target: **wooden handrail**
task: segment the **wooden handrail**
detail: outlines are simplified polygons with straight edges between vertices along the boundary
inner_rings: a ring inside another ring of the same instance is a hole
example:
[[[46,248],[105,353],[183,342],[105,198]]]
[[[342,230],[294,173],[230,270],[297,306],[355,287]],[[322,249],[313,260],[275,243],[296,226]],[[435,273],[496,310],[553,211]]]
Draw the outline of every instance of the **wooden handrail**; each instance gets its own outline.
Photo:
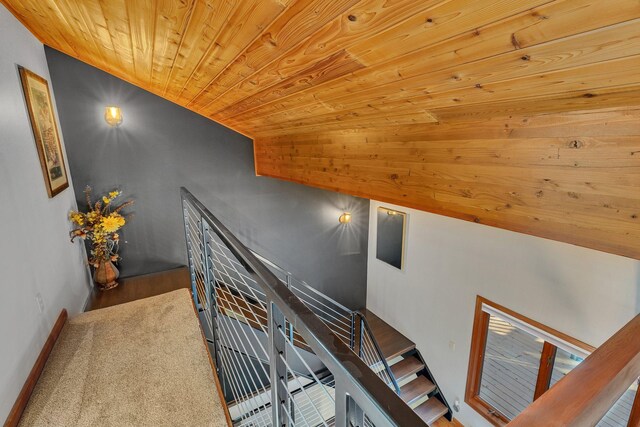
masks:
[[[640,315],[638,315],[597,349],[587,358],[507,425],[511,427],[550,426],[577,426],[595,425],[606,413],[635,380],[640,376]]]

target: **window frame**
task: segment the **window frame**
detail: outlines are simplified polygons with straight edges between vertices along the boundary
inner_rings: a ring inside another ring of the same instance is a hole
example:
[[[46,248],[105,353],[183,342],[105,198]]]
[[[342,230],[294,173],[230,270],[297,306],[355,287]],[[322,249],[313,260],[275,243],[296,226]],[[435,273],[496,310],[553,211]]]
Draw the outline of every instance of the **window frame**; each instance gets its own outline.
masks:
[[[595,349],[594,347],[500,305],[478,295],[476,300],[466,387],[465,394],[465,402],[495,426],[505,426],[510,420],[498,410],[482,399],[479,395],[488,331],[489,321],[491,314],[483,310],[483,305],[492,308],[509,316],[548,335],[579,349],[587,353],[592,353]],[[555,354],[558,347],[554,344],[544,340],[534,397],[534,400],[548,390],[555,359]]]

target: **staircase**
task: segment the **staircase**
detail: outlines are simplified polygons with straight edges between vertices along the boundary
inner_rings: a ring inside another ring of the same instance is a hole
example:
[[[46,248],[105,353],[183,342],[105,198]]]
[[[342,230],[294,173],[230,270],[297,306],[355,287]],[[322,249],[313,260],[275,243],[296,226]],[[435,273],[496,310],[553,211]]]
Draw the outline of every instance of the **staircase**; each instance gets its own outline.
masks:
[[[452,414],[438,386],[413,342],[385,322],[368,309],[360,312],[365,316],[373,334],[397,382],[400,386],[400,396],[428,425],[447,425],[452,418]],[[381,368],[371,367],[376,370]]]
[[[438,386],[412,342],[368,310],[352,311],[247,248],[187,190],[181,188],[187,250],[194,302],[199,311],[205,336],[236,427],[263,427],[304,425],[329,427],[337,425],[386,427],[397,426],[445,426],[452,420],[452,414]]]

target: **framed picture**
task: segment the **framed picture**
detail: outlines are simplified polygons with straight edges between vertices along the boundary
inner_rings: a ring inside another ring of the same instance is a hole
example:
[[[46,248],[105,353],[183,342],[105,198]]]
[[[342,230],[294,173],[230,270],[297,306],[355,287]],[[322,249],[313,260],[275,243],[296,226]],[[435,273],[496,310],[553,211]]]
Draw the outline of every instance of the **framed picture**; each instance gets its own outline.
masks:
[[[45,79],[26,69],[18,66],[31,124],[48,194],[51,199],[69,186],[63,153],[55,118],[48,84]]]
[[[398,269],[402,270],[404,265],[404,254],[406,227],[406,213],[382,207],[377,207],[377,230],[376,253],[376,258]]]

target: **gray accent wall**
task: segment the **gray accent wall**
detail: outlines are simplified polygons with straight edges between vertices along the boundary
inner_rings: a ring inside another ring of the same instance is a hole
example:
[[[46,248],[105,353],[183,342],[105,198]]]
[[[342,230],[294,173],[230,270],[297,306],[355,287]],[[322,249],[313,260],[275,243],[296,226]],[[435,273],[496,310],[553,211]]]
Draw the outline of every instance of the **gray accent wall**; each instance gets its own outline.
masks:
[[[126,211],[134,214],[123,230],[121,273],[126,276],[148,273],[186,264],[185,245],[179,188],[185,186],[249,247],[351,308],[365,307],[369,200],[362,199],[279,180],[255,176],[252,140],[236,132],[117,78],[50,48],[45,49],[66,146],[69,164],[79,205],[84,206],[82,190],[87,183],[99,194],[115,188],[123,189],[125,197],[135,198],[136,204]],[[115,104],[122,108],[124,121],[119,128],[110,128],[103,119],[105,105]],[[338,217],[345,209],[353,214],[353,221],[346,226],[339,224]]]

